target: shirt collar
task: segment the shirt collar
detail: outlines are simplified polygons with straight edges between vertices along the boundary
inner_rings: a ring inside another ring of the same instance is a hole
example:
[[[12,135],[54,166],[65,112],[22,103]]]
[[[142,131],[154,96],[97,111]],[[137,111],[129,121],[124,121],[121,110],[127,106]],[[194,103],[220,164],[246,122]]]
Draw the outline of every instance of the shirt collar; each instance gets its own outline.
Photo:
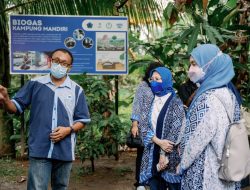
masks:
[[[60,87],[66,87],[71,88],[72,86],[70,77],[67,75],[66,79],[63,84],[60,85]],[[55,84],[52,82],[50,74],[49,74],[45,76],[43,83],[46,84],[51,83],[53,85]]]
[[[154,101],[156,103],[165,103],[168,98],[170,97],[171,93],[171,92],[167,93],[166,95],[159,97],[160,96],[155,96]]]

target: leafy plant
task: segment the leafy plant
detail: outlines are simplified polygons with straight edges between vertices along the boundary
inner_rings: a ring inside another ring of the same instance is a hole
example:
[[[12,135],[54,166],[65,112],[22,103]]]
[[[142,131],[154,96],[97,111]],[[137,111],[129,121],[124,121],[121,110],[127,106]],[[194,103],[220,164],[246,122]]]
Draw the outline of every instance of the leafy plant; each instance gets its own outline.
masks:
[[[99,158],[101,156],[105,155],[118,157],[118,149],[119,145],[124,145],[125,138],[127,129],[126,124],[121,121],[118,115],[113,112],[114,108],[114,103],[110,94],[112,87],[112,79],[109,79],[104,82],[99,76],[89,76],[83,75],[79,77],[72,77],[84,88],[91,116],[91,123],[87,126],[85,130],[78,133],[77,153],[83,162],[87,159],[91,160],[92,167],[92,171],[94,171],[94,160]]]
[[[217,44],[225,53],[229,53],[232,57],[235,68],[236,74],[234,81],[240,91],[243,98],[243,106],[250,106],[249,91],[249,58],[249,35],[250,27],[247,25],[248,19],[245,15],[249,15],[249,2],[245,1],[230,0],[226,1],[214,0],[209,1],[205,0],[200,1],[198,0],[177,0],[173,2],[169,2],[163,13],[164,18],[170,23],[170,27],[166,28],[164,36],[153,41],[147,42],[133,40],[132,49],[137,46],[143,48],[146,52],[147,55],[151,55],[151,59],[159,60],[163,63],[172,71],[175,82],[176,89],[182,82],[186,80],[186,72],[188,68],[188,61],[190,53],[197,44],[210,43]],[[135,68],[146,61],[142,59],[143,60],[137,60],[131,65]]]

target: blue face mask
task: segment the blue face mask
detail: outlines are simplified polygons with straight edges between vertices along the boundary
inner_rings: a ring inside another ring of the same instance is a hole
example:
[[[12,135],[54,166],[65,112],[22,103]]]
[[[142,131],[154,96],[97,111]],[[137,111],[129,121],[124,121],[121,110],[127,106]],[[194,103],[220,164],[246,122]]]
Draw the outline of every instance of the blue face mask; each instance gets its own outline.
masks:
[[[162,82],[159,82],[154,81],[150,82],[150,85],[151,89],[154,94],[159,94],[164,90],[162,86]]]
[[[53,63],[52,64],[50,70],[51,75],[56,78],[59,79],[64,77],[67,73],[68,68],[60,65],[61,64]]]

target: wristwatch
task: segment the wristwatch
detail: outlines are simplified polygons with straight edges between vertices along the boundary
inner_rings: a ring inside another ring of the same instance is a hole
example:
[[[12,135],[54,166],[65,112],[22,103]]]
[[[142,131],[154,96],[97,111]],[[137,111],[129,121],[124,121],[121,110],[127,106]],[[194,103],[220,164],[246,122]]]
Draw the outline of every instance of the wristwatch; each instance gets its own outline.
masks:
[[[70,134],[74,132],[75,132],[72,126],[70,126]]]

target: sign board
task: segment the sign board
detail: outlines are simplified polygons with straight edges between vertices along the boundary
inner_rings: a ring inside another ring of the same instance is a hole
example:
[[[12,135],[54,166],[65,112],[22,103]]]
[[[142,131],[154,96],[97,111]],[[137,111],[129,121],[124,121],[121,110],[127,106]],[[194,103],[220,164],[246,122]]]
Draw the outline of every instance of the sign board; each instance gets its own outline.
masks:
[[[40,74],[49,72],[50,54],[53,50],[60,48],[64,48],[69,50],[73,54],[74,60],[73,66],[70,73],[83,73],[92,74],[113,75],[128,74],[128,58],[127,54],[128,40],[128,17],[78,16],[57,16],[17,15],[10,15],[10,59],[11,65],[10,72],[13,74]]]

